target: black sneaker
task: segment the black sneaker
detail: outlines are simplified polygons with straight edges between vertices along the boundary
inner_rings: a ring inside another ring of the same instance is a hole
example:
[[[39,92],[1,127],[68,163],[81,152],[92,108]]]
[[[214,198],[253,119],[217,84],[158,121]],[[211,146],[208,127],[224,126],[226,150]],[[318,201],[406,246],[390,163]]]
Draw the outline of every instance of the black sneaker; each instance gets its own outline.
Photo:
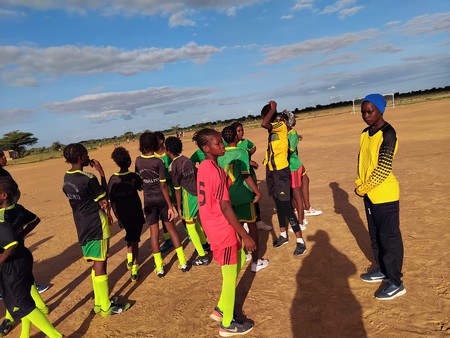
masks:
[[[205,253],[210,253],[211,251],[210,244],[208,243],[204,243],[206,244],[202,244],[203,250],[204,248]]]
[[[210,315],[210,318],[215,321],[220,322],[222,322],[223,317],[223,313],[218,306],[215,306],[214,310],[213,311]],[[234,312],[233,314],[233,321],[235,321],[237,317],[237,316]]]
[[[230,337],[236,335],[242,335],[246,334],[252,330],[253,328],[253,323],[248,321],[240,322],[233,320],[229,326],[225,328],[221,322],[219,333],[220,337]]]
[[[195,266],[207,266],[210,262],[208,258],[209,257],[204,256],[202,257],[198,257],[196,260],[192,261],[192,265]]]
[[[386,287],[379,291],[375,294],[375,297],[380,300],[391,300],[403,295],[406,293],[406,289],[404,287],[402,282],[399,286],[393,283],[394,282],[389,282]]]
[[[389,280],[381,271],[379,267],[374,269],[373,270],[368,272],[361,275],[360,276],[361,280],[365,282],[371,283],[388,282]]]
[[[15,326],[15,322],[11,321],[10,320],[5,318],[0,325],[0,337],[1,337],[8,334],[13,328]]]
[[[285,244],[288,243],[288,238],[286,237],[284,237],[280,235],[276,241],[274,242],[273,246],[276,248],[280,247]]]
[[[101,316],[105,318],[110,316],[113,315],[119,314],[126,311],[131,307],[130,303],[120,304],[114,304],[112,302],[110,308],[106,311],[101,310]]]
[[[297,241],[296,245],[296,249],[294,251],[293,255],[295,256],[299,256],[303,255],[306,251],[306,245],[303,243],[298,243]]]

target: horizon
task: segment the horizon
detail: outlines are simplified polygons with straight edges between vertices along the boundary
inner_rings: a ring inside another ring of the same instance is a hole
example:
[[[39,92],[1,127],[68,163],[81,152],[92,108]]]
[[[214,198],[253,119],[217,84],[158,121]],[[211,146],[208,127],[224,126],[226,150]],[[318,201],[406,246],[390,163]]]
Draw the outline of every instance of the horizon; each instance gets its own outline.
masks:
[[[418,0],[409,1],[408,6],[385,0],[370,4],[359,0],[324,1],[306,0],[289,1],[229,0],[188,4],[180,0],[169,4],[162,0],[147,2],[118,0],[112,5],[107,1],[58,0],[24,3],[20,0],[4,0],[0,5],[0,29],[8,33],[0,37],[0,135],[16,130],[32,133],[39,141],[34,147],[50,146],[55,141],[66,144],[83,140],[109,138],[129,132],[137,133],[143,130],[165,130],[177,125],[183,128],[195,124],[259,114],[261,107],[273,98],[281,109],[293,110],[363,97],[370,92],[388,93],[397,92],[402,93],[447,86],[450,72],[450,2],[442,0],[425,3]]]

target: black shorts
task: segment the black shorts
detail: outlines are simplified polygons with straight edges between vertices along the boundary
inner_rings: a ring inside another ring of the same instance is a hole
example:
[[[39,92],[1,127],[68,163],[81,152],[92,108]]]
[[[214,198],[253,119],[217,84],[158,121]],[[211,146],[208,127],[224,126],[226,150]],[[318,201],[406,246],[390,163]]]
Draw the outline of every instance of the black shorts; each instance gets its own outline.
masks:
[[[140,237],[142,232],[143,224],[124,224],[122,225],[126,232],[125,239],[128,242],[140,242]]]
[[[34,283],[34,278],[32,273],[33,263],[33,258],[31,252],[26,248],[20,255],[19,257],[12,257],[0,265],[0,280],[1,288],[3,291],[3,299],[6,309],[12,314],[14,319],[17,321],[31,313],[36,307],[35,303],[31,296],[31,287]],[[14,311],[15,307],[19,310]]]
[[[291,175],[289,167],[285,168],[280,170],[275,170],[271,171],[266,168],[266,183],[268,192],[271,197],[277,199],[281,201],[291,201],[291,192],[290,194],[291,186]]]
[[[150,201],[144,201],[144,212],[147,225],[148,224],[156,224],[161,218],[161,221],[166,222],[170,221],[169,220],[168,215],[168,206],[165,200],[154,200]]]

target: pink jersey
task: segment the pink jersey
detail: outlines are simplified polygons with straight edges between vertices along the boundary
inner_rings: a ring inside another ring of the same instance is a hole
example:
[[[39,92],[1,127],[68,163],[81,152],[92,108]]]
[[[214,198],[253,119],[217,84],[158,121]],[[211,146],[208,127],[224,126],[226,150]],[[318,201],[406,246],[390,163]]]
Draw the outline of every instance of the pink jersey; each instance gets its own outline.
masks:
[[[230,247],[239,243],[235,230],[229,223],[222,212],[220,205],[221,200],[229,201],[229,191],[228,193],[229,178],[225,172],[215,161],[206,159],[199,164],[197,178],[197,184],[198,200],[200,217],[202,225],[210,243],[213,253],[223,250],[225,248]]]

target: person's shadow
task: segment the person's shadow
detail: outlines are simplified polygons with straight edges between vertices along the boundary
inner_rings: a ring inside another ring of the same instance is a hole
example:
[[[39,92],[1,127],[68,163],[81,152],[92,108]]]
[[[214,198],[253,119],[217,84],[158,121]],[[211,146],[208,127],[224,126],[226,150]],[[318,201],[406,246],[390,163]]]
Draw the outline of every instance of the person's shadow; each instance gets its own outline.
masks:
[[[322,230],[318,230],[314,236],[307,236],[310,252],[304,259],[302,266],[297,275],[297,289],[291,310],[292,333],[294,337],[366,337],[366,332],[363,325],[361,305],[356,300],[350,289],[348,281],[350,277],[356,273],[356,267],[348,258],[333,247],[330,243],[328,234]]]
[[[334,209],[335,213],[341,215],[348,227],[351,233],[355,239],[360,249],[372,266],[376,264],[375,263],[372,253],[369,234],[367,229],[360,216],[356,207],[349,202],[349,196],[347,192],[339,187],[339,182],[331,182],[329,185],[332,190],[334,202]]]

